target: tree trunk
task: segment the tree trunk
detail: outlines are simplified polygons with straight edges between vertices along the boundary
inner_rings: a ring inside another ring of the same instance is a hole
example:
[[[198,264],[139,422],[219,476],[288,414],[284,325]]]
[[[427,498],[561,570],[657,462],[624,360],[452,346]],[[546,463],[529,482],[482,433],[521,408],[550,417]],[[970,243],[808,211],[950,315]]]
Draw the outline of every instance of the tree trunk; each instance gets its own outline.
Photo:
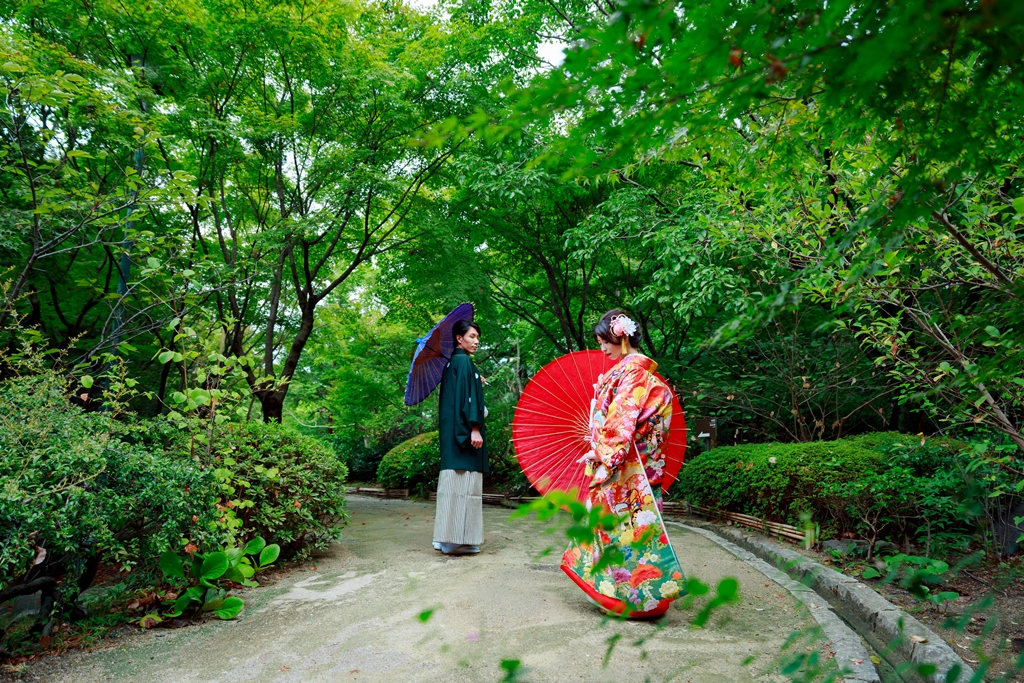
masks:
[[[290,381],[296,369],[302,352],[312,333],[314,326],[314,315],[316,306],[319,300],[310,296],[302,307],[302,314],[301,323],[292,342],[288,355],[285,360],[279,380],[275,381],[271,376],[264,383],[264,388],[255,392],[261,403],[263,418],[265,422],[282,422],[283,416],[283,404],[288,391]]]

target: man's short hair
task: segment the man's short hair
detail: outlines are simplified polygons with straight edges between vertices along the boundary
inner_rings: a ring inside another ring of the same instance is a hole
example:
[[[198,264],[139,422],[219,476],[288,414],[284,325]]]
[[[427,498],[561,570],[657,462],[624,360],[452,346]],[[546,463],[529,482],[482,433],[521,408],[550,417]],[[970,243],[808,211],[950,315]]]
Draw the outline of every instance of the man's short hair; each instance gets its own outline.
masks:
[[[458,337],[466,335],[471,328],[476,330],[481,335],[481,327],[476,323],[469,320],[459,320],[453,325],[452,334],[453,339],[457,341]]]

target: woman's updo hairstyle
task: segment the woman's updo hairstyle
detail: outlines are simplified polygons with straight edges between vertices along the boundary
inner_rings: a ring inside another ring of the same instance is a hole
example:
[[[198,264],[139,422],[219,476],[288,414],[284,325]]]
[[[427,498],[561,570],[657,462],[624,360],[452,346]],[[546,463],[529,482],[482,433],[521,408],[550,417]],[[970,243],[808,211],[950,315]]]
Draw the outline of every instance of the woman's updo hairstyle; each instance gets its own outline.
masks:
[[[623,337],[616,334],[612,330],[612,320],[620,316],[626,316],[635,321],[635,319],[621,309],[612,309],[605,313],[597,324],[593,329],[594,336],[598,339],[616,345],[621,344]],[[639,348],[642,338],[638,322],[634,333],[628,337],[630,344],[635,348]]]

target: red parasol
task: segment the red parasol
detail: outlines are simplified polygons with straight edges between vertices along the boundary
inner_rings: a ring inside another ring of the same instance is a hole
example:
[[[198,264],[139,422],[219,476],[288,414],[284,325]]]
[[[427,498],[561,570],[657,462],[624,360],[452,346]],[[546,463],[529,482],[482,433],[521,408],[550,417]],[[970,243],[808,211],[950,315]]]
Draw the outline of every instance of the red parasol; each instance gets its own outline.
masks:
[[[585,492],[588,478],[584,473],[585,465],[576,462],[591,449],[589,424],[591,405],[599,375],[611,369],[616,364],[600,351],[590,350],[571,353],[558,358],[542,368],[526,386],[517,405],[513,425],[513,445],[524,474],[535,488],[543,494],[550,490],[568,490],[575,488]],[[686,448],[686,425],[678,397],[673,397],[673,410],[669,435],[662,447],[666,462],[662,489],[667,490],[675,480],[683,462]]]

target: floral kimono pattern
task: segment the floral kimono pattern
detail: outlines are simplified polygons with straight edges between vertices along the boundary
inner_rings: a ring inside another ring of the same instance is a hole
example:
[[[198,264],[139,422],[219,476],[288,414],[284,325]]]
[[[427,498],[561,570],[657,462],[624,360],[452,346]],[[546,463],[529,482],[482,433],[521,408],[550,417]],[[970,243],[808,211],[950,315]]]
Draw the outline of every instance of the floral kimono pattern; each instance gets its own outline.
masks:
[[[671,415],[672,391],[652,373],[658,364],[642,355],[632,355],[625,358],[607,374],[599,377],[591,412],[591,445],[596,456],[596,465],[587,471],[593,475],[585,501],[589,510],[597,507],[624,516],[623,522],[610,532],[601,531],[593,544],[573,541],[563,555],[562,568],[593,601],[607,611],[618,613],[627,612],[634,616],[656,616],[664,613],[672,600],[685,594],[683,573],[666,533],[661,513],[661,482],[665,462],[660,447],[668,433]],[[606,547],[616,546],[625,558],[621,566],[607,567],[595,574],[592,569]]]

